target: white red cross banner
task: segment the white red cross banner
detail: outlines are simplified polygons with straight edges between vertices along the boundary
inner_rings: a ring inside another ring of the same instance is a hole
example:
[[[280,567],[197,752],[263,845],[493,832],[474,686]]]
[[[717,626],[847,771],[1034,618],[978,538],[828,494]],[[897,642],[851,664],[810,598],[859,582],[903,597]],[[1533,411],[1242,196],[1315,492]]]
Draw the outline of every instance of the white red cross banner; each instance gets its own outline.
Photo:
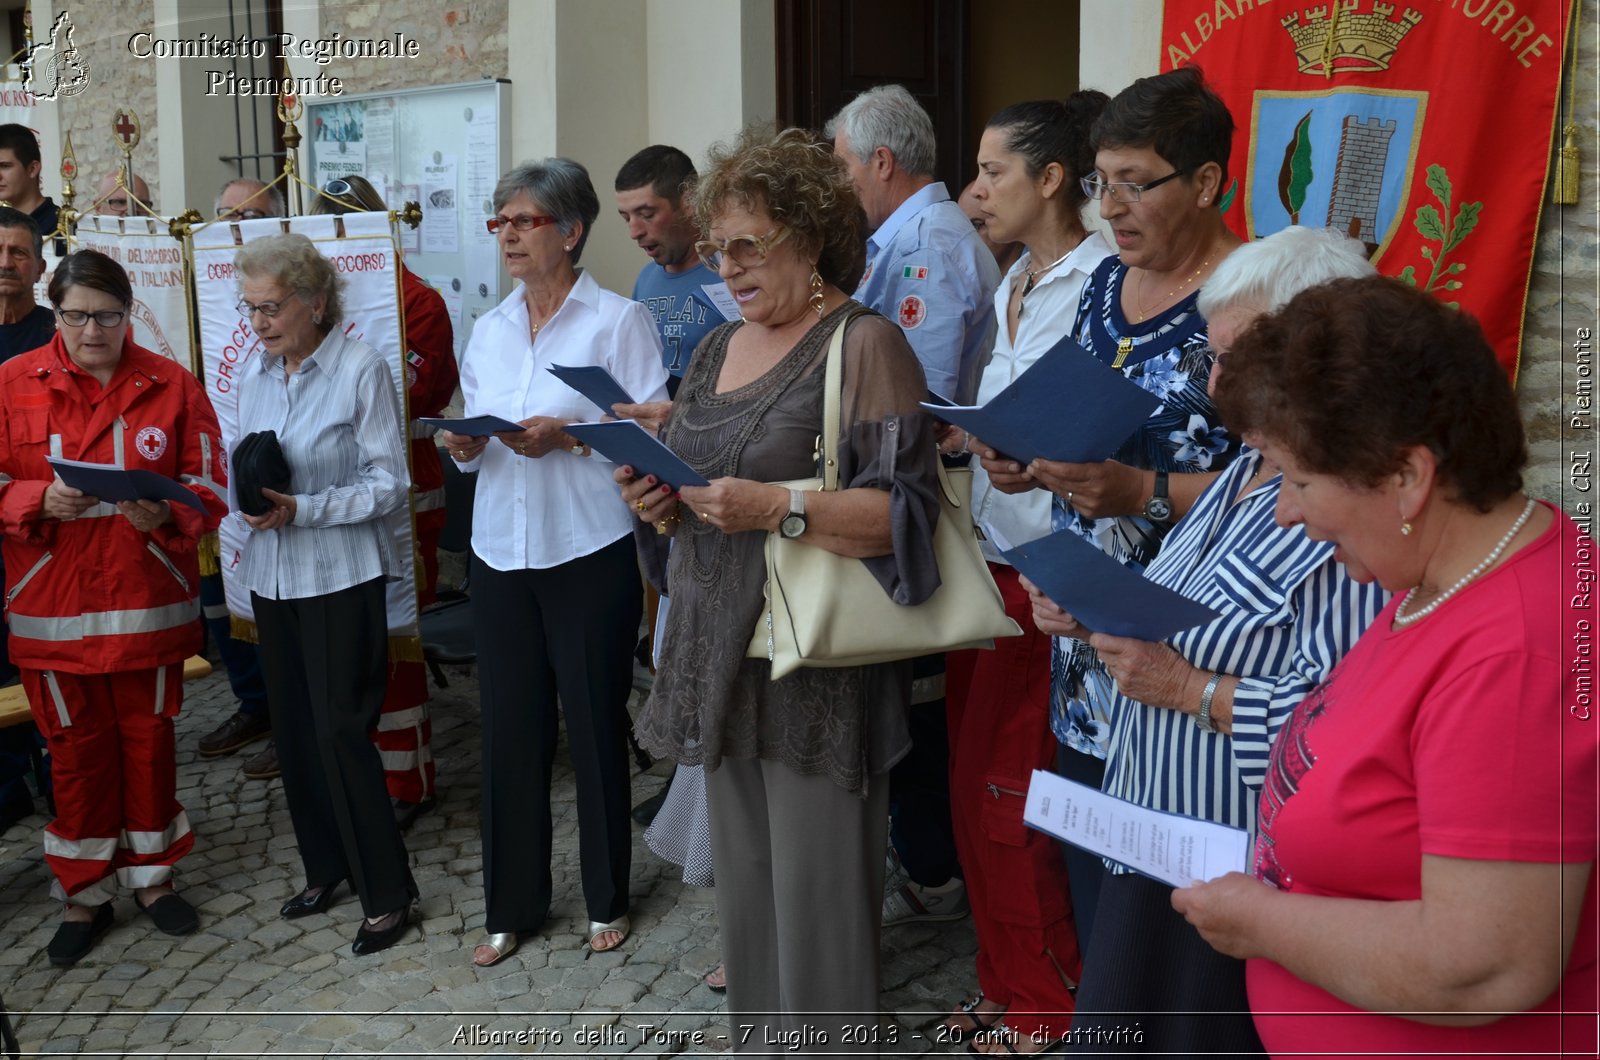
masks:
[[[309,237],[345,280],[343,331],[380,351],[389,365],[405,421],[406,390],[401,328],[401,302],[395,233],[388,213],[362,213],[343,216],[344,237],[338,236],[335,217],[326,215],[210,224],[191,233],[195,291],[200,325],[200,351],[206,390],[217,412],[225,449],[230,453],[238,440],[238,383],[245,373],[259,367],[260,343],[236,307],[241,295],[233,261],[241,244],[262,236],[291,231]],[[236,571],[249,530],[235,511],[219,527],[219,553],[229,609],[237,618],[252,619],[248,596],[235,585],[231,572]],[[415,562],[400,580],[387,585],[390,638],[418,637]],[[414,556],[411,513],[408,506],[389,518],[398,556]],[[409,441],[402,442],[409,458]]]
[[[134,341],[180,364],[193,373],[199,375],[191,344],[189,303],[182,244],[170,234],[165,220],[147,217],[129,218],[95,215],[81,219],[72,240],[74,249],[91,249],[104,253],[123,266],[135,292],[131,315]]]

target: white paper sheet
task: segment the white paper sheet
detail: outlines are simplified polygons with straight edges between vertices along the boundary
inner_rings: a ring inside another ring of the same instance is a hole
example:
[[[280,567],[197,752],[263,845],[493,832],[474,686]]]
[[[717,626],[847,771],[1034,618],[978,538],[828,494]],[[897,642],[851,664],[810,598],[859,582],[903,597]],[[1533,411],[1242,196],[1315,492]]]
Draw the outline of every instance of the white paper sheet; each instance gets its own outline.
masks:
[[[702,290],[715,307],[719,310],[727,321],[741,320],[742,315],[737,303],[725,282],[719,282],[702,285]]]
[[[1045,771],[1035,770],[1031,778],[1023,818],[1028,825],[1175,887],[1212,880],[1229,872],[1247,872],[1250,838],[1246,831],[1213,822],[1145,808]]]

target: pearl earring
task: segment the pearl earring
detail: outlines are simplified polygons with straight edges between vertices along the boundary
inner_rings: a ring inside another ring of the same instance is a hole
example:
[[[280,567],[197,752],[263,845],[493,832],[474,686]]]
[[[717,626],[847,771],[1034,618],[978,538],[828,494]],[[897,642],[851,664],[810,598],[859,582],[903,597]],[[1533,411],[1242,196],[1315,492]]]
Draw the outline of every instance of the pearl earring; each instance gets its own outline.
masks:
[[[1404,536],[1408,536],[1412,533],[1413,525],[1410,521],[1404,521],[1400,527],[1400,533]]]

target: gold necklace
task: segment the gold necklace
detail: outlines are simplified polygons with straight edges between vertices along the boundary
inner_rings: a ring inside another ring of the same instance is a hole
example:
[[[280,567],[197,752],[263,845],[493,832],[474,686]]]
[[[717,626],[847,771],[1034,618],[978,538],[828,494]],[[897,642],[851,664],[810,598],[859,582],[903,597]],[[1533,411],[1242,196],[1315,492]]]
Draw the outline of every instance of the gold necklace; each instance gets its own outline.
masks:
[[[1155,304],[1159,305],[1169,302],[1172,298],[1198,278],[1209,265],[1209,255],[1196,270],[1177,285]],[[1140,270],[1138,299],[1140,315],[1136,323],[1143,323],[1150,316],[1150,310],[1146,309],[1143,297],[1143,289],[1144,279],[1147,274],[1146,270]]]

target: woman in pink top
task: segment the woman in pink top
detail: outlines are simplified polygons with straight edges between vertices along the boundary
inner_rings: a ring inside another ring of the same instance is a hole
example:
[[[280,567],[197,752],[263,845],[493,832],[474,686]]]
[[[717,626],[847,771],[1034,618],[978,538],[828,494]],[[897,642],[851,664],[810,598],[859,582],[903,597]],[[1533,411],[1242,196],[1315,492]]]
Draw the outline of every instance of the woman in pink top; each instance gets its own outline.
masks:
[[[1278,735],[1264,787],[1253,870],[1175,892],[1173,903],[1218,950],[1247,960],[1250,1001],[1261,1039],[1271,1053],[1444,1055],[1595,1052],[1597,728],[1573,668],[1575,640],[1592,631],[1593,610],[1573,563],[1593,564],[1593,542],[1574,520],[1522,492],[1525,438],[1512,389],[1474,320],[1394,279],[1342,280],[1304,293],[1239,337],[1216,397],[1224,419],[1284,470],[1277,519],[1337,545],[1335,554],[1357,580],[1380,582],[1396,598]]]

